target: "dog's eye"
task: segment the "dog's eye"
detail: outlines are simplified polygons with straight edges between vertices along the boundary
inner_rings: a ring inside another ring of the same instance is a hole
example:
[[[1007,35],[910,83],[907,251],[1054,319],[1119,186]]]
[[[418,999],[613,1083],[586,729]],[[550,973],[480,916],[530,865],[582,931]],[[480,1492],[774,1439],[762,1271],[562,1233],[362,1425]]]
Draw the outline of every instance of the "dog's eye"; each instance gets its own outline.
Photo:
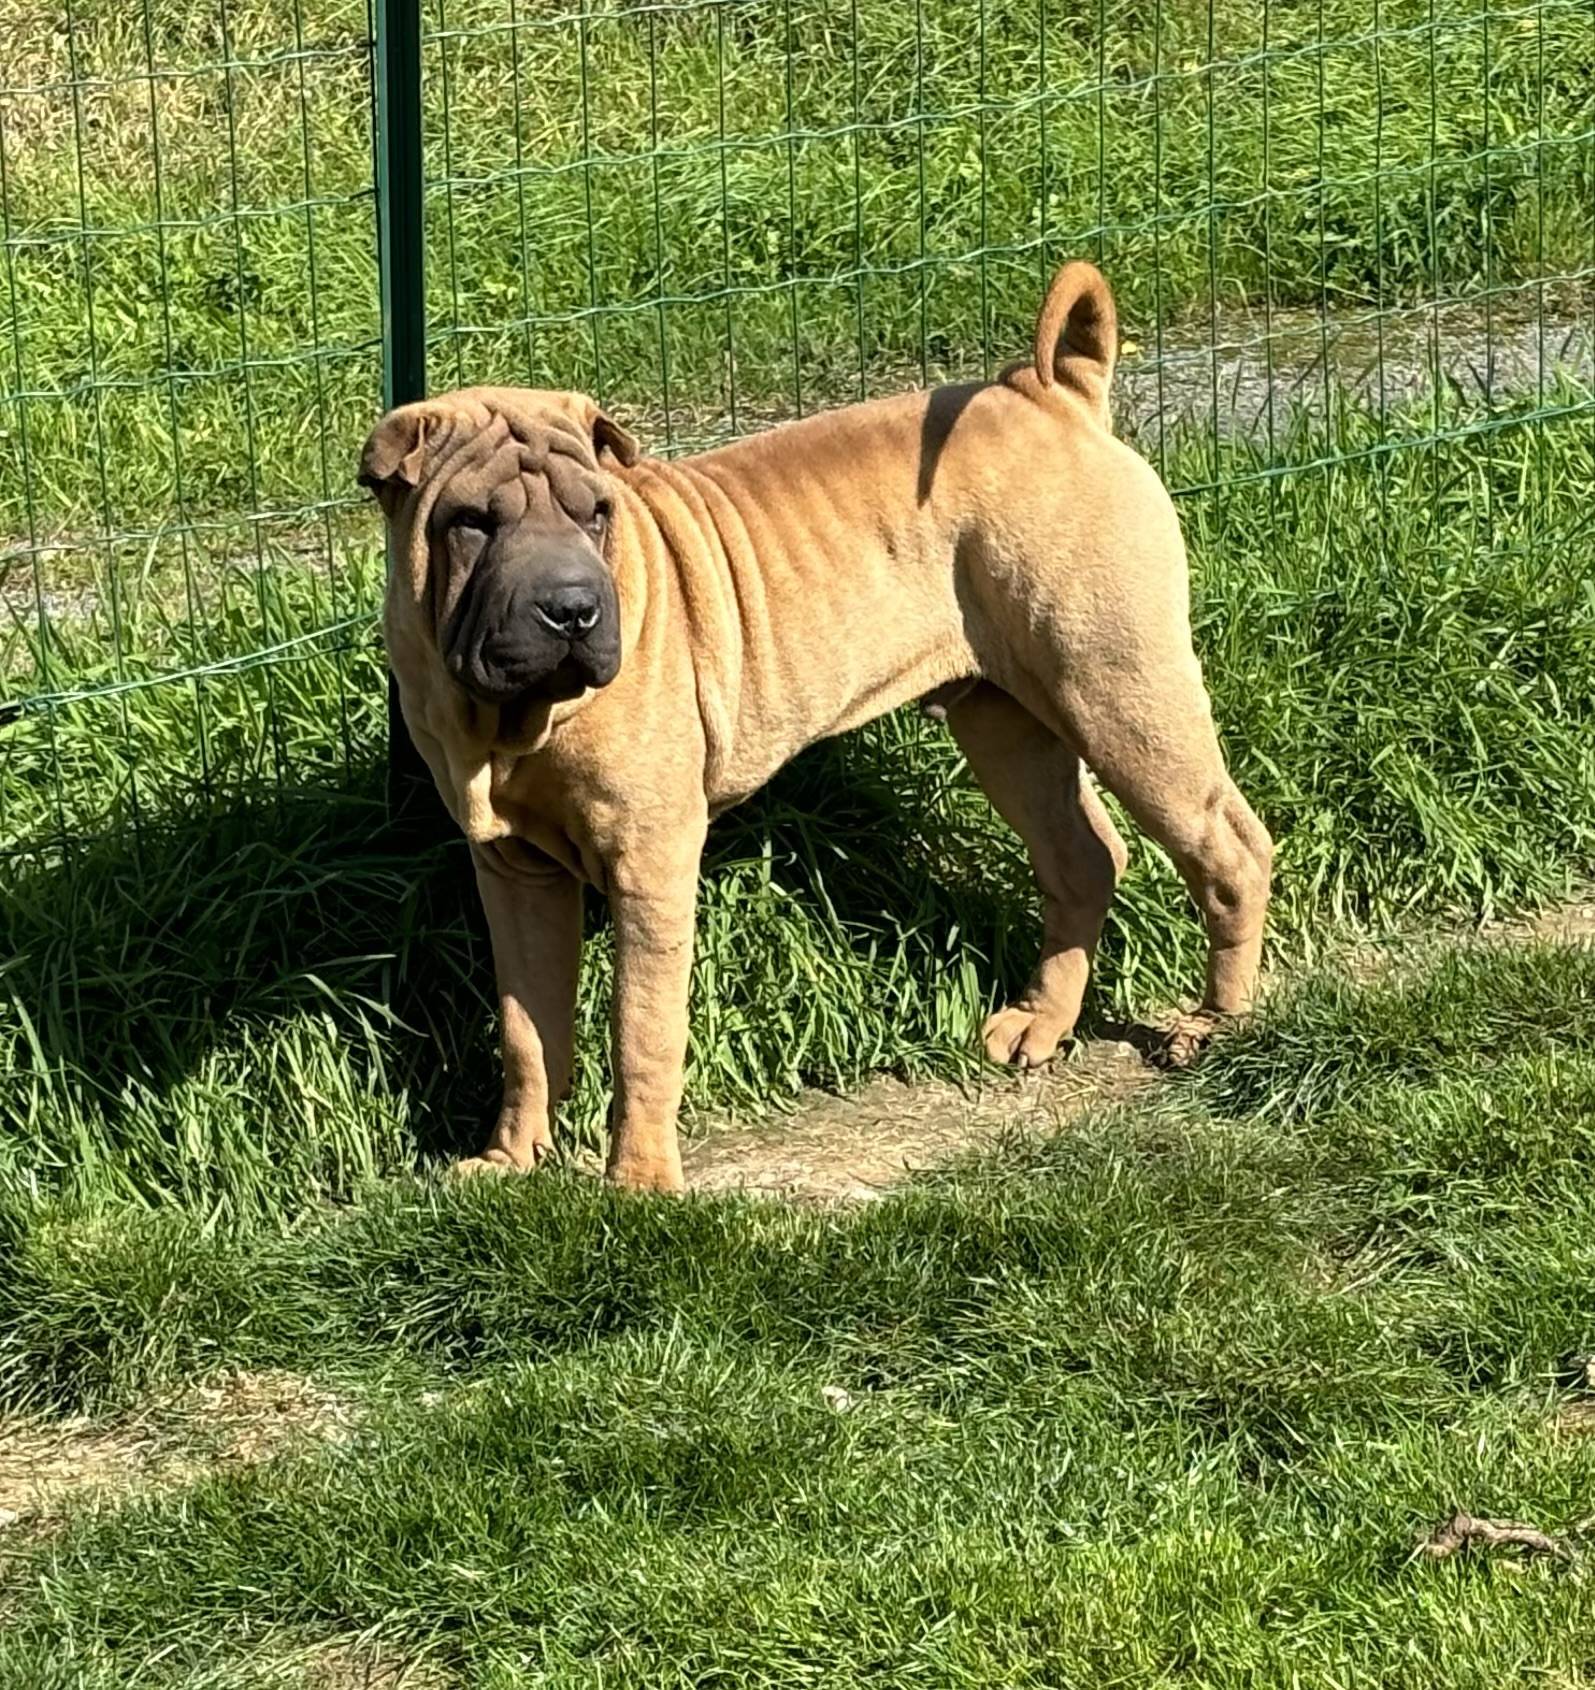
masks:
[[[608,501],[600,500],[596,504],[592,515],[586,525],[587,531],[595,537],[602,536],[608,526],[611,514],[611,508]]]
[[[459,565],[468,567],[474,565],[484,552],[489,540],[489,528],[486,518],[476,512],[464,512],[454,518],[448,525],[447,534],[450,550]]]

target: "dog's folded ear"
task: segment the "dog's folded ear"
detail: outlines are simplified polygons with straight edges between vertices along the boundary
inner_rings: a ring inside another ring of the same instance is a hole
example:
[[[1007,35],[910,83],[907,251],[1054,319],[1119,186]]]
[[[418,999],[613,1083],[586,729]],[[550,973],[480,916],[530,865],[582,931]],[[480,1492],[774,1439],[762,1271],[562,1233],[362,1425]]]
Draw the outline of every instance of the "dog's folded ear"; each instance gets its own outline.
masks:
[[[359,484],[375,491],[386,508],[391,498],[402,488],[412,488],[420,484],[425,467],[429,434],[433,421],[425,406],[414,404],[397,408],[382,418],[368,438],[362,451],[358,474]]]
[[[632,467],[642,455],[641,447],[635,437],[595,404],[591,426],[594,450],[601,462],[606,449],[622,467]]]

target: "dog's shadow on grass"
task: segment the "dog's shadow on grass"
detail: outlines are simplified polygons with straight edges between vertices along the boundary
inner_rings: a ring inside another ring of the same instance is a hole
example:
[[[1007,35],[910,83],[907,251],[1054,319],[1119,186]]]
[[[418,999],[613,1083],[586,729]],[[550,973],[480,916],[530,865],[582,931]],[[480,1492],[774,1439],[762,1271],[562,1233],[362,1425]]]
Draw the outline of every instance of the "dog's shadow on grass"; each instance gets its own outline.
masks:
[[[485,1042],[491,993],[467,855],[438,831],[430,840],[395,838],[387,822],[380,771],[369,768],[346,790],[293,790],[217,803],[193,818],[121,830],[84,846],[43,853],[0,890],[0,949],[11,959],[0,979],[0,1016],[14,1045],[0,1069],[37,1068],[94,1103],[114,1127],[128,1086],[160,1097],[185,1083],[217,1049],[300,1017],[323,1016],[334,1035],[346,1037],[361,1022],[393,1031],[381,1040],[384,1058],[397,1064],[386,1080],[426,1102],[441,1085],[468,1093],[480,1065],[470,1059]]]
[[[15,1046],[5,1068],[37,1070],[95,1100],[112,1133],[127,1082],[158,1096],[183,1083],[214,1050],[296,1017],[324,1017],[355,1062],[380,1063],[386,1092],[404,1097],[421,1158],[454,1154],[481,1130],[497,1101],[491,960],[468,853],[440,811],[402,835],[387,824],[380,767],[370,766],[347,792],[308,791],[221,805],[177,824],[122,833],[18,868],[0,891],[1,1023]],[[712,831],[705,874],[765,855],[788,895],[825,930],[864,951],[890,947],[906,929],[970,958],[986,995],[1011,986],[1033,955],[1035,933],[1022,854],[958,774],[955,758],[886,736],[817,746]],[[603,925],[602,900],[592,899],[590,923]],[[350,1036],[368,1026],[381,1031],[376,1042]]]

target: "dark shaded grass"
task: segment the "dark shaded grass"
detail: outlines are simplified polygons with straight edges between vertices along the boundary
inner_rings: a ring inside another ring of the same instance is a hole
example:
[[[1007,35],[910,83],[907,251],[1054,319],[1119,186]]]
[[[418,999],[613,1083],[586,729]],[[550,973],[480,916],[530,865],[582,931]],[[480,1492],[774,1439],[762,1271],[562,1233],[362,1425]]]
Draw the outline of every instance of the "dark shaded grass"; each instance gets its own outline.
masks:
[[[576,1180],[391,1188],[293,1235],[208,1233],[172,1213],[99,1229],[13,1219],[0,1328],[8,1334],[6,1394],[107,1405],[225,1364],[306,1366],[365,1394],[372,1415],[351,1450],[302,1454],[79,1523],[13,1571],[0,1666],[98,1682],[169,1683],[211,1668],[243,1681],[283,1640],[372,1626],[480,1682],[616,1683],[1109,1682],[1474,1684],[1526,1672],[1575,1674],[1595,1641],[1588,1582],[1547,1566],[1405,1566],[1412,1537],[1449,1506],[1525,1517],[1575,1535],[1587,1517],[1595,1442],[1548,1419],[1570,1379],[1566,1358],[1590,1347],[1595,1225],[1595,954],[1551,947],[1458,954],[1433,973],[1371,986],[1312,978],[1191,1077],[1050,1143],[1012,1146],[863,1210],[826,1214],[734,1200],[630,1201]],[[1348,1065],[1344,1082],[1315,1081],[1351,1024],[1405,1040],[1411,1074]],[[845,1414],[825,1406],[827,1384],[852,1394]]]

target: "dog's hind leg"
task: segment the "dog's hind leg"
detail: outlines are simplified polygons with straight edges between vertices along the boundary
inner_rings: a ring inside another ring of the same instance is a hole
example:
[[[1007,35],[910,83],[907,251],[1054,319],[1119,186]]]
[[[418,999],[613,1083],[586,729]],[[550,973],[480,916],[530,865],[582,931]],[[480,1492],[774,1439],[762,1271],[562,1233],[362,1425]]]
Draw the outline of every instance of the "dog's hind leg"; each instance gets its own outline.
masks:
[[[1079,757],[1012,697],[989,683],[977,683],[946,707],[947,722],[988,798],[1026,844],[1044,902],[1042,950],[1033,978],[1018,999],[989,1018],[982,1032],[987,1056],[1029,1068],[1047,1062],[1075,1027],[1086,986],[1092,956],[1126,856],[1125,848],[1095,792],[1083,776]]]
[[[1258,972],[1271,882],[1272,839],[1227,773],[1198,664],[1183,619],[1169,616],[1122,643],[1113,660],[1069,666],[1059,701],[1059,723],[1106,788],[1119,798],[1141,828],[1168,852],[1205,918],[1209,946],[1203,1010],[1207,1016],[1239,1014],[1251,1006]]]

